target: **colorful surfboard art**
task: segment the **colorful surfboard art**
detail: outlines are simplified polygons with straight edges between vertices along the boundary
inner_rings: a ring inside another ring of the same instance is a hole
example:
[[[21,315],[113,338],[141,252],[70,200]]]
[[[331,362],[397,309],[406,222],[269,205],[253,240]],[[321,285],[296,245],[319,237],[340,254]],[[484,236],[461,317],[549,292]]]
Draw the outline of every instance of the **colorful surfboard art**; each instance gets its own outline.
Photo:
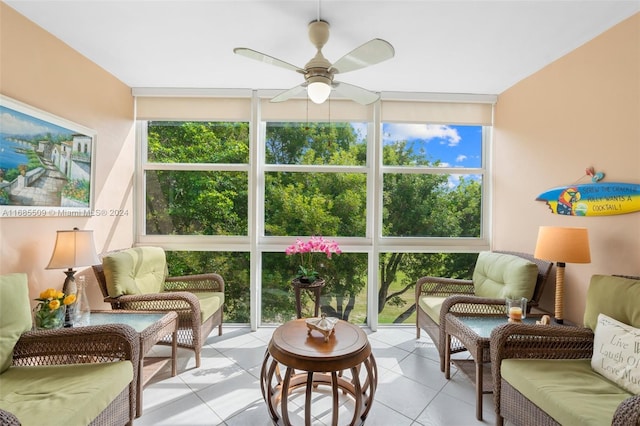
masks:
[[[536,200],[546,202],[552,213],[561,215],[584,216],[604,216],[631,213],[640,211],[640,184],[608,182],[597,182],[599,183],[577,184],[549,189],[538,196]]]

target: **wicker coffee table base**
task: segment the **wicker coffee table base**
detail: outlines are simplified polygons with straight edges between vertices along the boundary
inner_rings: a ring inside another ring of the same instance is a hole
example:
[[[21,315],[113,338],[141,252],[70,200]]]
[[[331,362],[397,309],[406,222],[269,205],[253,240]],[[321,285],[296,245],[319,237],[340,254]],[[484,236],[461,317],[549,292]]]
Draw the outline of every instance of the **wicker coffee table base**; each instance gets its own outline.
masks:
[[[350,425],[363,425],[372,405],[377,383],[377,369],[373,355],[364,360],[361,365],[350,368],[351,378],[345,378],[342,373],[336,371],[324,373],[318,372],[297,371],[291,367],[287,367],[284,376],[281,375],[280,364],[266,351],[262,368],[261,379],[262,392],[268,407],[271,418],[276,425],[290,425],[288,399],[299,388],[305,387],[305,403],[304,407],[305,419],[305,425],[311,425],[311,406],[313,390],[321,386],[329,386],[332,394],[332,425],[338,425],[339,402],[338,393],[341,391],[353,398],[354,410]],[[360,380],[360,368],[364,366],[365,379],[363,384]]]

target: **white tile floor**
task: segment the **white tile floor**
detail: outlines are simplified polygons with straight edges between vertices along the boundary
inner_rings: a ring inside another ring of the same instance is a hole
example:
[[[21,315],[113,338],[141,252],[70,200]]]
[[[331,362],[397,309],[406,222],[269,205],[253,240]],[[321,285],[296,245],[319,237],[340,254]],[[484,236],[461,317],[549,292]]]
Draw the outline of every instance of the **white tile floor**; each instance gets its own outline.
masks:
[[[178,349],[178,376],[170,377],[168,366],[154,377],[144,390],[143,403],[143,415],[135,421],[135,425],[228,425],[267,426],[272,424],[260,389],[259,376],[265,350],[274,328],[261,328],[255,333],[244,327],[224,327],[223,337],[212,333],[203,348],[201,368],[195,369],[194,352]],[[375,332],[366,329],[378,367],[379,381],[372,408],[365,425],[401,426],[406,425],[420,426],[496,424],[492,395],[484,395],[483,422],[475,419],[475,391],[471,382],[452,367],[452,380],[446,380],[440,371],[437,351],[424,331],[420,339],[415,339],[415,326],[381,328]],[[314,391],[314,425],[330,425],[329,411],[322,408],[323,404],[330,404],[330,397]],[[293,398],[293,425],[304,424],[303,410],[299,409],[302,398]],[[170,355],[169,347],[156,346],[152,351],[155,356]],[[340,424],[348,423],[349,417],[340,415]],[[351,401],[347,400],[345,410]]]

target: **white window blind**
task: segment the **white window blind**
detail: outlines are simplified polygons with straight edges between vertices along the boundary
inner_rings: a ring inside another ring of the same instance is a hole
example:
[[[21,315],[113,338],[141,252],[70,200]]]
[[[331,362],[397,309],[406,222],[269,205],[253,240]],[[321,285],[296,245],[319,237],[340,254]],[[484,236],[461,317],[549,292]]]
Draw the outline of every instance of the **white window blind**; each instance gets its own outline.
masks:
[[[372,121],[373,113],[373,109],[372,105],[364,106],[352,101],[346,100],[329,100],[320,105],[304,99],[297,99],[289,100],[285,102],[273,103],[266,99],[261,99],[260,103],[261,107],[260,115],[263,121],[302,121],[319,122],[342,121],[361,122]]]
[[[138,120],[200,120],[247,121],[251,120],[251,107],[252,99],[250,95],[233,97],[199,95],[193,96],[176,96],[148,95],[145,93],[136,95],[136,112]],[[408,122],[474,125],[492,126],[493,104],[490,100],[483,102],[448,100],[443,95],[444,99],[435,101],[415,99],[405,100],[381,99],[381,122]],[[361,105],[352,101],[341,99],[331,100],[319,105],[305,99],[293,99],[279,103],[271,103],[268,98],[259,97],[260,118],[264,121],[313,121],[317,122],[342,121],[362,122],[373,121],[373,105]]]
[[[136,100],[136,106],[137,120],[158,120],[179,121],[202,120],[231,121],[249,121],[251,117],[251,98],[197,97],[150,97],[138,96]]]
[[[492,125],[492,113],[493,105],[489,103],[453,102],[403,101],[383,100],[381,104],[381,121],[386,122],[402,122],[435,123],[469,125],[484,125],[488,126]]]

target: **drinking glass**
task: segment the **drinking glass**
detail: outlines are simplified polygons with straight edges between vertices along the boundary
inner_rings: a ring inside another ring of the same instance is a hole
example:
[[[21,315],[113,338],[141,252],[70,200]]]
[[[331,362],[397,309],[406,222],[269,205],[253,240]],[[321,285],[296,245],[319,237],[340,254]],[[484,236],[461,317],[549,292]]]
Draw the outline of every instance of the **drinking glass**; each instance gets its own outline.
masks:
[[[520,321],[526,317],[526,309],[527,299],[523,297],[519,298],[506,298],[506,309],[507,315],[510,320],[516,321]]]

